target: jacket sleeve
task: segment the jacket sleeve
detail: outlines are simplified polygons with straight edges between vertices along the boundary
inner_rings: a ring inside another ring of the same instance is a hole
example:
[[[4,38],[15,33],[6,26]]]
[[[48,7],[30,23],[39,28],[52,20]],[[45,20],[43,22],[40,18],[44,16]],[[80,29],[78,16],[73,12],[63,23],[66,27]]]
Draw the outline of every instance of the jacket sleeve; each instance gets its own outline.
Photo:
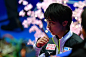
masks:
[[[34,46],[34,48],[36,52],[36,57],[45,57],[45,50],[44,46],[40,48],[36,47],[36,43]]]
[[[38,57],[41,49],[43,48],[40,48],[36,47],[36,43],[35,42],[34,46],[33,46],[36,52],[36,57]]]

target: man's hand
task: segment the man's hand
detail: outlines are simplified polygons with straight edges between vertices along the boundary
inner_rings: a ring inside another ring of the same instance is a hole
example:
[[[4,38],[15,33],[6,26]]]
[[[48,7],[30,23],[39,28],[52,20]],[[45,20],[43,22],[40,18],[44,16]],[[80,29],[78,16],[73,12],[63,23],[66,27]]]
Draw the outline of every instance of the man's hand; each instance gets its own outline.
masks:
[[[37,42],[36,46],[39,47],[41,47],[45,45],[49,40],[49,38],[45,36],[41,38],[37,41]]]

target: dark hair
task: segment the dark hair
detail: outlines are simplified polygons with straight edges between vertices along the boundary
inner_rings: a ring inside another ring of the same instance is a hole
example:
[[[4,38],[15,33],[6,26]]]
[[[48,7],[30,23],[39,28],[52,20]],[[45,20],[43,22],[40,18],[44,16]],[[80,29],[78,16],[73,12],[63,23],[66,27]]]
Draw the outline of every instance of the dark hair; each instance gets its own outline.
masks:
[[[86,33],[86,8],[85,8],[82,13],[81,16],[82,20],[81,24],[83,28],[85,31]]]
[[[63,21],[68,21],[67,27],[70,28],[70,26],[72,19],[72,10],[67,6],[62,5],[62,4],[57,3],[53,3],[51,4],[50,4],[48,8],[46,10],[44,14],[44,16],[47,20],[51,19],[51,21],[59,21],[59,22],[61,25]]]

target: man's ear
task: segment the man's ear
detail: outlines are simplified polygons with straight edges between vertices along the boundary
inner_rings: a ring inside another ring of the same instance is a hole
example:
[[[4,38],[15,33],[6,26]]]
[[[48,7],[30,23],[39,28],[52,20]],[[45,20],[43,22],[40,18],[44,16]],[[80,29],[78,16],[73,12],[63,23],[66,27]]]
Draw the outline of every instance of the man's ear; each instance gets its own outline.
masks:
[[[63,24],[61,25],[66,26],[68,23],[68,21],[65,21],[61,23]]]

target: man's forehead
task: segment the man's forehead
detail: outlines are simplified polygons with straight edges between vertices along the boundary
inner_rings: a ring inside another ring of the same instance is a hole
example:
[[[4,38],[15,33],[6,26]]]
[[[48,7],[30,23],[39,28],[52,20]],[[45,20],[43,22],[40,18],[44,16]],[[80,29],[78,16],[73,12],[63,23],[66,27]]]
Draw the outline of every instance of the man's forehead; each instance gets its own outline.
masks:
[[[56,23],[57,22],[50,20],[52,19],[48,19],[45,21],[50,22]]]

